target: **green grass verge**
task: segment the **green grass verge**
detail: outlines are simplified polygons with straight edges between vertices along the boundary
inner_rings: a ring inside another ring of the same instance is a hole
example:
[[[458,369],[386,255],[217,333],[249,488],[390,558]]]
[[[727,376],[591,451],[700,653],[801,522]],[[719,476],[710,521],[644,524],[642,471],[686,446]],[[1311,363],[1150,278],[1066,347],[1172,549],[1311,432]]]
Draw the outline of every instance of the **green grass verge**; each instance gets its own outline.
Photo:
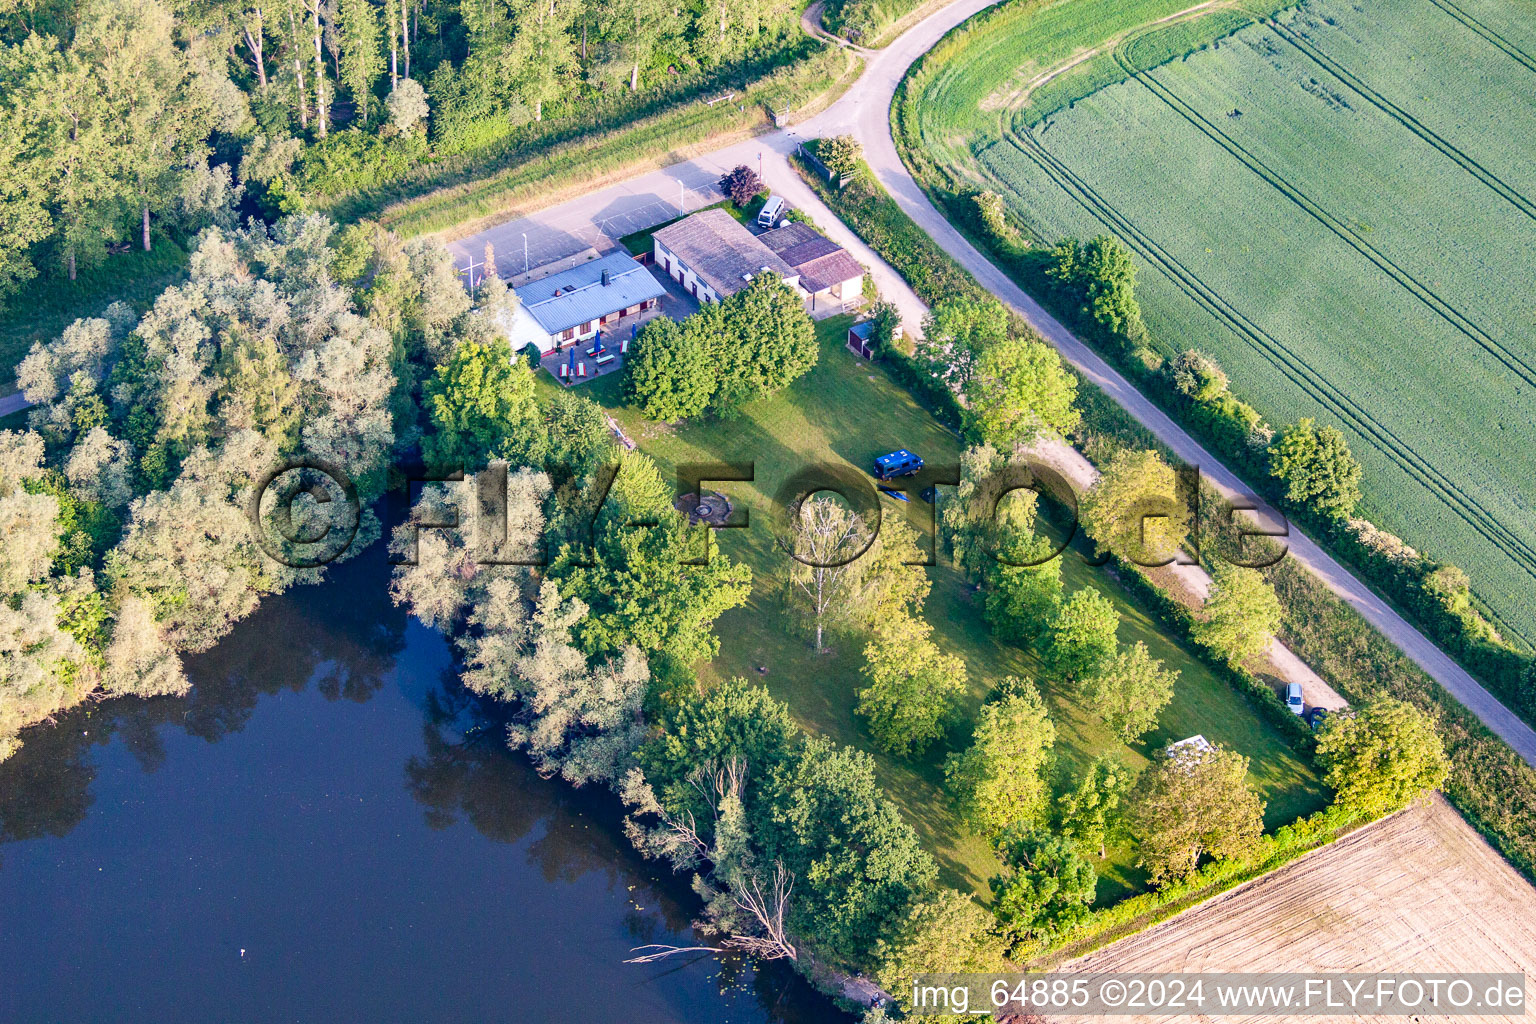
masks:
[[[815,369],[780,395],[749,406],[734,418],[669,427],[652,423],[619,404],[617,374],[583,386],[583,392],[608,407],[633,439],[669,474],[686,462],[753,461],[756,481],[715,485],[749,514],[751,529],[720,533],[722,550],[754,568],[754,591],[749,605],[723,615],[717,626],[723,651],[702,673],[708,680],[738,675],[761,680],[793,710],[803,727],[875,753],[882,785],[901,806],[941,865],[946,883],[981,892],[997,866],[989,848],[959,823],[941,781],[944,756],[968,743],[971,718],[987,693],[1005,674],[1039,677],[1035,655],[993,639],[982,617],[979,594],[947,566],[930,568],[933,589],[924,611],[937,641],[966,660],[971,679],[962,715],[946,739],[920,758],[899,758],[875,751],[854,708],[863,641],[838,637],[832,654],[817,655],[783,602],[782,558],[772,543],[777,490],[801,467],[826,461],[864,473],[875,455],[904,445],[934,464],[957,461],[962,443],[880,367],[858,362],[842,347],[850,317],[834,317],[817,324],[822,356]],[[1321,808],[1325,792],[1305,758],[1190,650],[1180,644],[1110,576],[1069,552],[1062,568],[1068,590],[1091,583],[1111,597],[1121,614],[1121,641],[1146,643],[1155,656],[1182,670],[1174,699],[1154,732],[1128,747],[1062,688],[1041,680],[1058,732],[1058,756],[1072,768],[1104,752],[1141,767],[1155,748],[1198,731],[1251,757],[1253,781],[1267,801],[1270,828]],[[1131,866],[1133,851],[1116,847],[1101,868],[1100,900],[1111,902],[1145,889],[1145,876]],[[905,506],[883,499],[885,512],[914,516],[913,527],[926,531],[929,505]]]
[[[7,300],[0,314],[0,395],[14,391],[14,370],[35,341],[54,338],[77,318],[95,316],[116,300],[127,301],[142,313],[161,291],[185,278],[187,253],[171,240],[155,236],[150,253],[137,248],[119,254],[109,255],[101,265],[82,270],[73,283],[61,274],[54,276],[52,267]]]
[[[438,188],[426,194],[396,202],[378,211],[379,222],[405,236],[441,232],[467,235],[489,223],[652,169],[683,161],[738,137],[743,138],[772,127],[769,111],[797,111],[818,104],[852,82],[862,62],[837,46],[820,43],[811,55],[748,84],[733,101],[708,105],[694,100],[624,126],[555,145],[491,173]],[[374,212],[350,203],[337,208],[355,215]]]

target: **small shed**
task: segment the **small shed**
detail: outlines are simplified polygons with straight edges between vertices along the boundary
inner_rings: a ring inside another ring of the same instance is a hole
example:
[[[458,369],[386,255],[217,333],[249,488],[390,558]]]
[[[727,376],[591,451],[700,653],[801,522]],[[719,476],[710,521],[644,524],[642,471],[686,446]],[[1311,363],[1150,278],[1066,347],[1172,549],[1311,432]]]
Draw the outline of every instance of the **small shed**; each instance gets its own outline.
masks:
[[[873,359],[876,351],[876,340],[874,336],[875,326],[874,320],[864,320],[849,327],[847,339],[847,348],[856,355],[867,360]]]

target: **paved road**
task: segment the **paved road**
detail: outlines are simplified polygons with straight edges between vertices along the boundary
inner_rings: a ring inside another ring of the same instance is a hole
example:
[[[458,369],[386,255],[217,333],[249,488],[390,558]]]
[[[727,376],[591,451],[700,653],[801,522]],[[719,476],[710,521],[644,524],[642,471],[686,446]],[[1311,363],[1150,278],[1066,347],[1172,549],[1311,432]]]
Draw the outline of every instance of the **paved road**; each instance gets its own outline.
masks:
[[[0,397],[0,418],[29,407],[30,404],[20,392],[10,394]]]

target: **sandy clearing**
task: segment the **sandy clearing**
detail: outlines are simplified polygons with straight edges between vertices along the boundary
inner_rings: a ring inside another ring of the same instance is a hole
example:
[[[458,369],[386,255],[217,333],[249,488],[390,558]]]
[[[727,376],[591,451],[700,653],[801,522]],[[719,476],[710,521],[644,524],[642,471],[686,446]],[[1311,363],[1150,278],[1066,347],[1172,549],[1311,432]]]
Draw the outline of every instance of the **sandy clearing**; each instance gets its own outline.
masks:
[[[1360,830],[1281,869],[1213,899],[1185,913],[1059,968],[1070,972],[1393,972],[1536,972],[1536,891],[1438,795],[1428,802]],[[1116,1022],[1215,1021],[1217,1017],[1188,1015],[1115,1017]],[[1225,1016],[1223,1023],[1273,1024],[1275,1016]],[[1329,1017],[1330,1021],[1381,1021],[1405,1019],[1374,1016]],[[1447,1020],[1498,1023],[1511,1017],[1463,1016]],[[1088,1018],[1052,1017],[1057,1024],[1075,1024]]]

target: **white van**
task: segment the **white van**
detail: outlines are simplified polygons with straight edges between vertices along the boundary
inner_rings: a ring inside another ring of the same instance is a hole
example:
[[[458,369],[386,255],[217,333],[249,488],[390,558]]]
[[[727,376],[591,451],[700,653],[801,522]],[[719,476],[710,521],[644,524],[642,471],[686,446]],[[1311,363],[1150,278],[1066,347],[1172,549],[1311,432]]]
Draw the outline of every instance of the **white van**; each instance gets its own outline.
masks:
[[[757,223],[759,227],[771,228],[786,211],[786,204],[784,199],[777,195],[770,195],[757,216]]]

